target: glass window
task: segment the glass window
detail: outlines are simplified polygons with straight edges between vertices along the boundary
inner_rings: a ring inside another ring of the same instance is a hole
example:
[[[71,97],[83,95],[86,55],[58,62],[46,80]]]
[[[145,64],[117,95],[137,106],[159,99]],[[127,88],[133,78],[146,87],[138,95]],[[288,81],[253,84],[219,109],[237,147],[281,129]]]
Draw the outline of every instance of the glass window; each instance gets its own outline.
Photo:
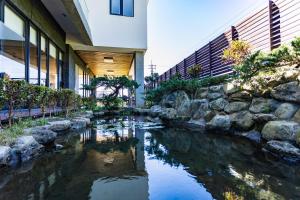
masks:
[[[0,38],[1,42],[0,61],[0,74],[7,74],[10,78],[15,79],[25,79],[25,36],[24,38],[25,23],[23,19],[7,6],[4,6],[4,25],[1,21],[0,28],[3,34],[1,35],[4,36]]]
[[[111,14],[120,15],[121,15],[121,0],[111,0]]]
[[[63,60],[63,54],[60,50],[59,55],[59,79],[60,87],[64,88],[63,79],[63,72],[62,74],[63,70],[64,63]]]
[[[134,0],[123,0],[123,14],[124,16],[133,17],[134,15]]]
[[[116,15],[118,15],[132,17],[134,16],[134,0],[111,0],[110,10],[111,14]]]
[[[40,79],[40,84],[44,86],[46,86],[47,80],[47,66],[46,59],[47,61],[46,45],[46,38],[43,36],[41,36],[41,42],[40,40],[41,50],[41,59],[40,57],[41,61],[39,62],[41,62]]]
[[[79,88],[79,95],[84,96],[83,83],[84,85],[84,72],[79,66],[78,74]]]
[[[36,29],[34,29],[31,25],[30,27],[30,59],[29,76],[29,83],[34,84],[38,84],[38,50],[37,43],[38,38],[37,37],[37,33]]]
[[[55,46],[51,43],[50,42],[49,49],[49,84],[50,88],[57,89],[58,83],[58,75],[57,58],[57,50]]]

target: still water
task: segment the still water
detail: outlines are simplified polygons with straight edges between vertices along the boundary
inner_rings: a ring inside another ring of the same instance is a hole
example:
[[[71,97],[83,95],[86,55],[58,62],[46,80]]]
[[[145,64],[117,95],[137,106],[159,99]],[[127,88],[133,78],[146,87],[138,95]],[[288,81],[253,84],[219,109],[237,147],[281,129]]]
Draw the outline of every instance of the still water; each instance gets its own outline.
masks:
[[[259,147],[255,146],[249,142],[235,139],[215,134],[203,134],[177,129],[164,128],[158,124],[144,123],[141,119],[126,118],[110,120],[97,120],[93,128],[79,132],[72,133],[57,142],[64,145],[64,149],[56,152],[50,151],[44,156],[32,162],[23,165],[13,170],[0,170],[0,200],[40,200],[44,199],[55,200],[83,200],[87,199],[98,200],[190,200],[223,199],[237,200],[274,199],[300,199],[300,167],[288,165],[282,162],[278,162],[262,153]]]

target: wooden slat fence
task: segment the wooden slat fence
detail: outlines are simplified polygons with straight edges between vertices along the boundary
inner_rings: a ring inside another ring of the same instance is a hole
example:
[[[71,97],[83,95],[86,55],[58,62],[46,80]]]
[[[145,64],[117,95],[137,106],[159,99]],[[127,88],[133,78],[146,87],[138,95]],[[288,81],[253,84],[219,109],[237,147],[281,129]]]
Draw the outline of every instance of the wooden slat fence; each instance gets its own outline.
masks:
[[[162,82],[168,80],[177,73],[181,74],[182,78],[187,79],[191,79],[187,72],[188,72],[188,68],[196,64],[200,64],[202,67],[202,71],[198,78],[201,78],[212,76],[217,76],[232,73],[232,69],[230,64],[226,64],[222,61],[221,57],[225,48],[228,48],[231,41],[239,39],[244,40],[250,43],[254,50],[269,51],[280,46],[282,44],[288,43],[296,37],[300,37],[300,0],[274,0],[269,2],[269,5],[257,12],[240,23],[234,26],[208,43],[176,65],[160,76],[157,85]]]

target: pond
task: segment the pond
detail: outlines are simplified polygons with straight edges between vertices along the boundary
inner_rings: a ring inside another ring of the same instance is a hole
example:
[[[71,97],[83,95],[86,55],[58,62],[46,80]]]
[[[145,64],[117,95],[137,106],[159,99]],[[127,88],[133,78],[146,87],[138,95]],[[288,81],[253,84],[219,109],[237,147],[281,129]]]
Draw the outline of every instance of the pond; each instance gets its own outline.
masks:
[[[82,200],[86,199],[99,200],[169,200],[244,199],[300,199],[300,167],[296,165],[289,165],[265,155],[260,148],[247,141],[236,139],[215,134],[205,134],[172,128],[165,128],[160,125],[146,122],[141,118],[130,118],[107,120],[96,120],[93,128],[78,132],[72,132],[57,142],[64,145],[64,149],[56,152],[51,151],[36,160],[13,169],[1,169],[0,174],[0,200],[34,200],[38,199],[61,200]]]

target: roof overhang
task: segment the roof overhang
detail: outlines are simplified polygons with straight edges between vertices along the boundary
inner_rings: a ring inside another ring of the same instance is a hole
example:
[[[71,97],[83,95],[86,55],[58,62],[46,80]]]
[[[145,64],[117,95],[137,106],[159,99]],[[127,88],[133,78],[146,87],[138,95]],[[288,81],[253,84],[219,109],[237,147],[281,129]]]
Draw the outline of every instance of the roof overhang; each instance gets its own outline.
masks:
[[[41,0],[47,9],[62,28],[66,33],[67,38],[67,42],[69,41],[73,43],[79,43],[87,45],[92,45],[92,41],[90,28],[87,19],[79,1],[80,0]]]

